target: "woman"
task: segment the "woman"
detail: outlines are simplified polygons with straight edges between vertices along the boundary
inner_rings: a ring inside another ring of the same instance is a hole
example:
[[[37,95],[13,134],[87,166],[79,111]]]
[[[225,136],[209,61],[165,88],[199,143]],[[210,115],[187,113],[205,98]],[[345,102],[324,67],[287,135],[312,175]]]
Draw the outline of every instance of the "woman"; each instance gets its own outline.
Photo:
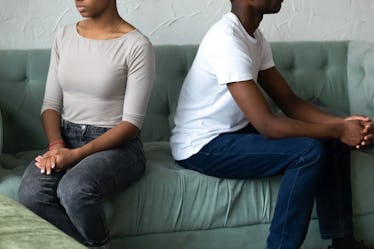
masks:
[[[119,16],[115,0],[75,0],[76,7],[84,19],[76,24],[66,26],[56,37],[52,51],[41,116],[44,130],[49,143],[48,150],[42,155],[36,157],[26,170],[20,185],[19,194],[20,202],[37,214],[90,248],[109,248],[109,233],[105,223],[105,218],[101,203],[106,196],[121,191],[142,176],[145,168],[145,159],[139,135],[150,94],[154,73],[154,54],[150,41],[134,27]]]

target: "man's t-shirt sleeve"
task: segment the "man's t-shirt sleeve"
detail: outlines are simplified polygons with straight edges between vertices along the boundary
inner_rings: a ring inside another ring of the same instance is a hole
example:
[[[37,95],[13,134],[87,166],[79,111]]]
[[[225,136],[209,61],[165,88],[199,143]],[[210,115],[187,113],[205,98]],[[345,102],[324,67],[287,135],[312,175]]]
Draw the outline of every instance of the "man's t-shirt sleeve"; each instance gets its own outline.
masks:
[[[262,54],[260,67],[260,71],[268,69],[275,66],[273,58],[272,51],[270,45],[265,39],[261,34],[261,36]]]
[[[211,68],[217,78],[218,84],[228,84],[226,83],[245,81],[251,80],[255,78],[253,74],[254,70],[253,66],[253,62],[250,56],[246,50],[244,42],[234,37],[223,37],[218,41],[214,44],[210,43],[211,46],[206,50],[207,54],[208,61]]]

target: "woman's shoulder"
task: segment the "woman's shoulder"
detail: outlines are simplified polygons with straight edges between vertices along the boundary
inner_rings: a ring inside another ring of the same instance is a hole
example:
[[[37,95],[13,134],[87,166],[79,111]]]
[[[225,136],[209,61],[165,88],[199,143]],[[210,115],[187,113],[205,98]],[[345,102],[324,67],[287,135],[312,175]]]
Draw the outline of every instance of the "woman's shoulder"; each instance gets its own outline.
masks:
[[[124,49],[130,52],[131,55],[146,53],[146,54],[153,53],[153,46],[151,42],[148,37],[143,34],[142,32],[137,29],[135,29],[122,36],[124,37],[123,44]]]
[[[148,37],[141,32],[140,30],[136,29],[133,30],[124,35],[125,36],[135,44],[142,46],[145,45],[152,45]]]
[[[71,36],[75,34],[76,30],[76,25],[75,23],[73,24],[68,24],[61,27],[56,33],[55,39],[60,40],[67,36]]]

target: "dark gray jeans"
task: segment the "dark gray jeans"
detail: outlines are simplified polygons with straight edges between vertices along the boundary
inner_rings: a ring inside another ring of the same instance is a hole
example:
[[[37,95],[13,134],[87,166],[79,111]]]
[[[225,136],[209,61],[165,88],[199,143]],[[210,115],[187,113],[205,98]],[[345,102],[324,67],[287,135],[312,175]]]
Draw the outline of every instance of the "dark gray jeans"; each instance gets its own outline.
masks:
[[[82,160],[68,171],[58,172],[52,171],[52,175],[41,174],[34,161],[30,163],[25,172],[21,182],[18,194],[19,202],[69,235],[89,247],[99,247],[109,242],[109,232],[106,225],[102,203],[104,198],[108,196],[123,190],[143,175],[145,168],[145,159],[142,144],[139,138],[137,137],[119,147],[112,149],[95,153]],[[63,140],[68,148],[77,148],[96,138],[109,129],[85,125],[79,125],[64,121],[62,127]]]

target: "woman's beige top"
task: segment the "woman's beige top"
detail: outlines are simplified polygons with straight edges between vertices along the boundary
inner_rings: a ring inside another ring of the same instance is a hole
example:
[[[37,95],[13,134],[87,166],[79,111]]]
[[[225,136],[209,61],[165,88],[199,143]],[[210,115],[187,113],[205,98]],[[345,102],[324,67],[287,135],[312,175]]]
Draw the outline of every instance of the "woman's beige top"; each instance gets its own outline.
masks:
[[[76,25],[68,25],[61,30],[56,37],[51,53],[51,58],[44,99],[41,112],[51,108],[60,113],[63,119],[78,124],[92,125],[100,127],[112,127],[122,121],[127,121],[141,129],[148,102],[154,77],[155,63],[153,47],[149,40],[136,29],[118,38],[109,40],[96,40],[83,37],[77,32]]]

